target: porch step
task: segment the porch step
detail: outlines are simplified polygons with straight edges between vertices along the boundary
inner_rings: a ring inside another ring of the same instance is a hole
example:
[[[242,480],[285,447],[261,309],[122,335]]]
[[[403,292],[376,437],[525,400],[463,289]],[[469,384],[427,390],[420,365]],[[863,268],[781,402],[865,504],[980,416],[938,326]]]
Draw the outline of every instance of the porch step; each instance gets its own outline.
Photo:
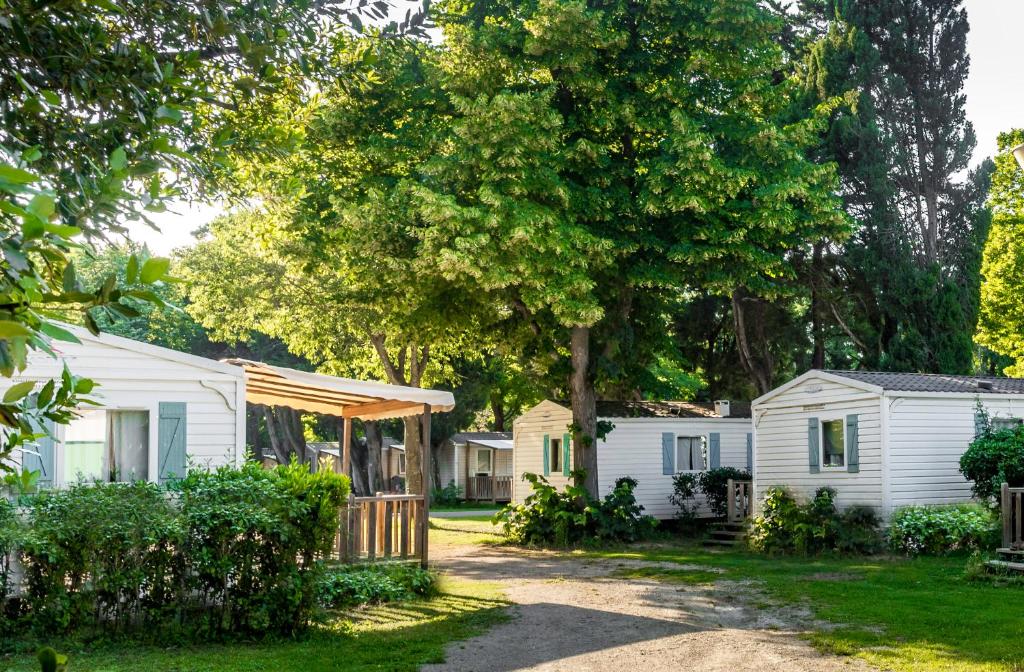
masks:
[[[1007,559],[1018,558],[1024,558],[1024,550],[1020,550],[1008,548],[998,548],[997,552],[999,556]]]
[[[705,546],[724,546],[731,547],[739,545],[742,541],[739,539],[726,539],[708,538],[701,543]]]
[[[1013,562],[1001,560],[990,560],[985,563],[987,567],[991,569],[1005,572],[1024,573],[1024,563],[1020,562]]]
[[[706,546],[737,546],[742,545],[746,535],[746,525],[742,523],[721,522],[714,525],[711,529],[708,536],[702,543]]]

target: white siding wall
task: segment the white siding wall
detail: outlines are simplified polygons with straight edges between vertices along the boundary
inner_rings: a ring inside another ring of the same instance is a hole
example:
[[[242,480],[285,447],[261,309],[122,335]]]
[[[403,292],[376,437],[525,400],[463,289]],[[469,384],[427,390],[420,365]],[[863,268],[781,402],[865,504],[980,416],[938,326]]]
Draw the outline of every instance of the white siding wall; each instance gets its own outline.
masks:
[[[599,441],[597,453],[600,495],[604,496],[610,492],[619,477],[629,476],[637,480],[638,484],[635,492],[638,503],[645,507],[645,513],[663,519],[673,518],[677,511],[667,498],[673,493],[673,475],[663,475],[662,454],[662,433],[670,432],[678,436],[707,436],[714,431],[720,434],[720,466],[745,469],[747,465],[746,436],[751,430],[750,418],[708,418],[694,419],[672,418],[602,418],[614,422],[615,428],[608,436],[606,441]],[[700,515],[711,515],[701,497],[697,503],[700,508]]]
[[[447,486],[454,480],[456,475],[454,469],[454,455],[457,451],[455,446],[449,441],[445,441],[437,450],[437,454],[435,457],[438,463],[438,470],[440,478],[440,482],[435,484],[435,487],[442,488]]]
[[[943,504],[964,501],[971,499],[970,485],[959,472],[959,459],[975,436],[975,396],[914,397],[893,395],[885,401],[888,405],[890,492],[892,509],[914,504]],[[1011,417],[1024,418],[1024,399],[992,399],[982,396],[982,402],[992,417]]]
[[[235,375],[91,340],[84,340],[82,344],[54,343],[63,360],[57,361],[43,353],[31,353],[27,369],[14,378],[0,381],[0,392],[13,382],[24,380],[46,380],[60,376],[63,361],[75,375],[92,379],[97,385],[90,397],[102,403],[100,408],[149,411],[150,476],[154,481],[157,473],[158,411],[160,402],[183,402],[187,403],[186,442],[188,460],[193,464],[212,467],[239,462],[243,457],[245,443],[244,400],[244,382],[240,373]],[[58,442],[55,458],[58,478],[62,472],[62,451]],[[62,428],[58,428],[58,440],[62,435]]]
[[[774,486],[784,486],[802,499],[811,498],[818,487],[831,486],[837,490],[837,504],[841,507],[857,504],[869,505],[882,513],[883,503],[881,441],[881,396],[877,394],[823,378],[813,377],[754,407],[755,464],[755,495],[759,505],[767,488]],[[810,474],[808,451],[808,419],[841,416],[854,413],[858,414],[860,473],[822,467],[820,473]]]
[[[530,485],[521,479],[524,473],[543,474],[543,436],[560,437],[567,432],[567,428],[571,421],[571,411],[552,402],[544,401],[517,418],[514,424],[513,474],[513,500],[521,503],[530,492]],[[547,477],[550,483],[557,488],[562,489],[568,484],[569,479],[558,472]]]

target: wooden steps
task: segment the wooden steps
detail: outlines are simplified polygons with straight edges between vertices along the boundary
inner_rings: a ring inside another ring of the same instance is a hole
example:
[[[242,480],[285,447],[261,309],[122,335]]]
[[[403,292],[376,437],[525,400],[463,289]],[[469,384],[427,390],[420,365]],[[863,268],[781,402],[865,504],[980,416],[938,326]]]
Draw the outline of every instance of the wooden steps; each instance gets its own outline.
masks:
[[[722,522],[714,525],[711,529],[708,537],[702,542],[704,546],[713,547],[729,547],[742,546],[744,542],[746,534],[746,525],[743,523],[734,523]]]
[[[1013,549],[1009,548],[1000,548],[996,550],[1000,559],[990,560],[985,563],[989,570],[1002,573],[1017,573],[1024,574],[1024,550]]]

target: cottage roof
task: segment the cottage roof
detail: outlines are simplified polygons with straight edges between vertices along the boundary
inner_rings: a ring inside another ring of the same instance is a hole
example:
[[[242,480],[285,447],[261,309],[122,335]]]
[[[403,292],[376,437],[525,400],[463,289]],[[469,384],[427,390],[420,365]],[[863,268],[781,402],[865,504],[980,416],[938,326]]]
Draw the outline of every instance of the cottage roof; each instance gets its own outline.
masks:
[[[514,435],[510,432],[459,432],[451,436],[450,439],[453,443],[459,444],[469,442],[475,442],[493,440],[512,440]]]
[[[715,409],[715,404],[710,402],[658,401],[596,401],[597,417],[609,418],[720,418]],[[751,410],[749,402],[731,401],[729,418],[751,418]]]
[[[938,374],[862,371],[845,371],[832,370],[824,372],[851,380],[876,386],[887,391],[986,394],[1024,394],[1024,379],[986,376],[970,376]]]

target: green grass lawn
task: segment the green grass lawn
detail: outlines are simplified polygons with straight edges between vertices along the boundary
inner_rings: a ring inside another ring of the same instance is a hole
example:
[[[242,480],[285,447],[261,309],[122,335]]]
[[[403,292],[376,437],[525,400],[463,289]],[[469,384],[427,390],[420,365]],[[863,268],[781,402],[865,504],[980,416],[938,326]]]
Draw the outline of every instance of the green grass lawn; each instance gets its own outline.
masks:
[[[500,533],[500,528],[492,524],[490,516],[486,515],[478,516],[465,516],[457,518],[440,518],[432,517],[430,521],[430,542],[432,547],[450,545],[496,544],[504,542],[504,538]]]
[[[635,558],[703,566],[705,570],[662,570],[654,568],[639,570],[643,575],[679,582],[756,581],[767,594],[766,609],[779,602],[806,605],[817,618],[830,624],[809,636],[813,644],[824,651],[859,656],[884,670],[980,672],[1024,670],[1024,588],[969,581],[965,576],[966,558],[872,558],[850,559],[820,558],[767,558],[739,551],[711,551],[695,546],[664,546],[635,550],[585,553],[590,556],[610,558]],[[705,568],[725,570],[717,574]],[[623,569],[628,574],[638,570]]]
[[[454,505],[449,505],[431,504],[430,510],[442,512],[453,511],[461,511],[476,510],[491,511],[498,510],[506,506],[501,503],[497,503],[474,501],[461,501]]]
[[[345,614],[337,614],[301,641],[196,646],[170,649],[132,645],[108,645],[89,650],[61,647],[70,656],[69,669],[73,672],[135,672],[142,670],[165,672],[253,672],[271,670],[275,672],[309,672],[364,671],[413,672],[423,663],[442,662],[446,644],[473,636],[503,619],[505,603],[496,585],[477,582],[467,583],[443,582],[441,595],[434,599],[369,608]],[[0,659],[0,669],[15,672],[39,670],[32,655]]]

